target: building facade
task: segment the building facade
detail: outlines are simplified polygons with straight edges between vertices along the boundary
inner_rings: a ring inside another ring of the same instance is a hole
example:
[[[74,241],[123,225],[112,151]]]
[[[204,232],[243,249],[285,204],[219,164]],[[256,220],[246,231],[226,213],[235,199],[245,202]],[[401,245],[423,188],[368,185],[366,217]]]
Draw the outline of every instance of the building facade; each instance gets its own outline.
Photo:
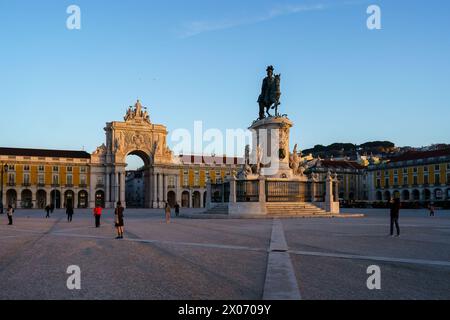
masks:
[[[134,107],[128,109],[123,121],[110,122],[106,124],[105,131],[106,141],[91,154],[83,151],[76,151],[6,148],[0,148],[1,192],[1,202],[3,206],[11,205],[16,208],[43,208],[47,205],[53,204],[57,208],[65,207],[70,204],[77,208],[93,208],[96,204],[110,209],[119,201],[126,206],[150,208],[163,208],[168,201],[172,206],[177,203],[182,207],[202,208],[206,206],[207,182],[218,184],[235,175],[244,163],[244,159],[235,157],[184,155],[175,156],[167,145],[167,130],[165,126],[152,123],[148,114],[138,100]],[[319,174],[319,180],[325,180],[328,172],[336,173],[338,181],[338,193],[340,201],[349,202],[355,201],[380,202],[399,196],[403,202],[425,203],[429,202],[450,201],[450,149],[419,152],[407,152],[401,156],[376,163],[367,161],[362,163],[356,161],[315,159],[307,161],[307,171]],[[144,161],[144,167],[133,174],[127,171],[126,159],[128,155],[137,155]]]
[[[367,172],[369,177],[370,187],[369,201],[376,202],[386,201],[392,198],[398,197],[404,202],[413,202],[420,203],[446,201],[450,201],[450,149],[421,152],[408,152],[398,157],[389,160],[377,165],[369,165]]]
[[[243,161],[239,158],[233,158],[209,156],[174,155],[167,145],[167,130],[165,126],[152,123],[148,114],[138,100],[134,107],[128,109],[123,121],[107,123],[105,129],[106,141],[91,154],[81,151],[66,151],[8,148],[0,148],[0,162],[3,173],[2,186],[2,202],[4,206],[11,204],[16,208],[43,208],[49,204],[54,204],[57,209],[71,204],[76,208],[93,208],[96,204],[111,209],[119,200],[126,207],[128,197],[131,205],[147,208],[163,208],[168,201],[172,206],[176,203],[183,207],[204,207],[206,200],[206,181],[216,183],[230,176]],[[138,173],[131,174],[127,171],[126,156],[137,155],[143,160],[144,166]],[[137,200],[136,191],[139,186],[142,197]],[[131,190],[127,196],[127,185]]]
[[[321,180],[325,179],[328,172],[330,172],[337,175],[338,184],[337,184],[339,200],[345,202],[360,201],[364,201],[368,200],[368,175],[365,166],[355,161],[343,160],[332,160],[314,159],[308,163],[308,171],[314,173],[318,173],[320,181]]]
[[[0,148],[0,161],[2,172],[2,205],[11,205],[16,208],[43,208],[47,205],[53,204],[57,208],[71,204],[76,207],[85,208],[89,206],[90,164],[90,155],[82,151],[69,151],[30,149],[7,148]]]

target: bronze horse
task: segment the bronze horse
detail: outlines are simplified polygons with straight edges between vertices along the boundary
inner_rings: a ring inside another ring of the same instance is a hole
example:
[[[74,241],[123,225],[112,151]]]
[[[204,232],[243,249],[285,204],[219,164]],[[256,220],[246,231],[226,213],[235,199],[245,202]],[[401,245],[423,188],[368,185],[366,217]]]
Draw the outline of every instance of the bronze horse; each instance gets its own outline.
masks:
[[[270,78],[264,79],[263,85],[262,92],[258,100],[260,108],[260,119],[265,118],[264,110],[268,117],[272,117],[269,111],[272,109],[275,109],[275,117],[279,116],[278,109],[280,102],[281,92],[280,88],[281,76],[280,74],[274,76],[273,81],[270,81]]]

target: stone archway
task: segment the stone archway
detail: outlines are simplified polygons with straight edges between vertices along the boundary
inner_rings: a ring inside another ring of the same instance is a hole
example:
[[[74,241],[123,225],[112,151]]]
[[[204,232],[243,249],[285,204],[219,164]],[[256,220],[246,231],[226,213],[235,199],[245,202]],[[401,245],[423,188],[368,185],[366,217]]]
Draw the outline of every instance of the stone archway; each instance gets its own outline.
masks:
[[[145,184],[144,199],[144,207],[162,208],[167,200],[167,176],[176,174],[175,167],[169,168],[174,162],[172,153],[167,145],[167,130],[165,126],[151,123],[147,108],[144,108],[138,99],[134,107],[128,107],[123,122],[116,121],[107,123],[105,128],[106,134],[106,143],[99,147],[91,156],[91,165],[93,174],[91,176],[92,181],[103,181],[104,185],[106,208],[112,208],[120,200],[125,207],[126,205],[127,170],[127,156],[136,155],[144,161],[145,171],[142,178]],[[95,199],[91,197],[89,206],[94,207]],[[91,190],[92,195],[95,190]]]
[[[189,199],[190,195],[189,191],[183,191],[182,194],[182,202],[181,207],[185,208],[189,208]]]
[[[75,195],[73,191],[72,190],[68,190],[64,192],[64,199],[63,206],[66,208],[70,207],[69,206],[73,208],[75,204]]]
[[[13,208],[17,208],[17,194],[16,190],[12,189],[11,189],[6,192],[6,204],[7,206],[11,205]]]
[[[105,206],[105,195],[103,191],[101,190],[97,190],[95,194],[95,205],[104,208]]]
[[[443,200],[444,198],[444,194],[442,189],[438,188],[434,190],[434,199],[437,201]]]
[[[41,189],[37,191],[36,196],[37,207],[40,209],[44,209],[46,207],[47,203],[47,192],[44,190]]]
[[[150,178],[151,174],[150,170],[152,161],[151,159],[151,155],[141,150],[133,150],[128,152],[125,158],[126,167],[125,172],[125,193],[124,197],[126,206],[134,208],[151,208],[151,200],[150,196],[152,191],[152,187],[150,183]],[[142,161],[142,166],[138,163],[139,167],[129,167],[130,163],[129,162],[130,156],[134,156]],[[122,203],[123,199],[121,199]]]
[[[428,189],[424,189],[423,192],[423,198],[426,202],[427,201],[431,200],[431,191]]]
[[[56,209],[60,209],[61,207],[61,192],[58,190],[52,190],[50,194],[51,200],[51,205],[54,205],[55,210]]]
[[[402,193],[402,200],[405,201],[409,201],[410,199],[410,194],[409,190],[404,190]]]
[[[32,191],[28,189],[24,189],[21,193],[21,208],[30,209],[33,207],[32,196]]]
[[[192,194],[192,207],[195,208],[200,208],[201,206],[201,196],[199,191],[194,191]]]
[[[175,206],[176,202],[176,193],[173,191],[169,191],[167,195],[167,200],[169,204],[172,208]]]
[[[88,192],[84,190],[80,190],[78,194],[78,208],[87,208],[88,206]]]
[[[376,194],[376,199],[377,201],[381,201],[383,200],[383,196],[381,191],[377,191]]]

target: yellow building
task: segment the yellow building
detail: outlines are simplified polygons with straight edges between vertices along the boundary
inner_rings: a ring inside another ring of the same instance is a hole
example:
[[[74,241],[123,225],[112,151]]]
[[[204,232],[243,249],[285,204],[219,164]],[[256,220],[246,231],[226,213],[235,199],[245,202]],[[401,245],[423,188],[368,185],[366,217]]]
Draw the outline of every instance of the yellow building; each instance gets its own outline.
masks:
[[[178,157],[180,161],[179,170],[179,177],[181,192],[181,201],[180,205],[183,207],[191,207],[196,208],[205,207],[206,199],[206,190],[207,180],[214,184],[221,183],[232,176],[236,174],[237,169],[243,162],[243,158],[231,157],[197,156],[189,155],[183,155]],[[173,203],[176,198],[176,191],[177,187],[175,181],[171,180],[169,183],[169,192],[168,199],[169,203]]]
[[[2,201],[3,206],[11,205],[16,208],[43,208],[47,205],[53,204],[57,208],[70,204],[78,208],[84,208],[88,207],[90,176],[89,166],[90,162],[90,154],[83,151],[75,151],[5,148],[0,148],[0,162],[2,173]]]
[[[434,201],[437,202],[450,200],[450,149],[442,150],[420,152],[409,152],[378,165],[373,165],[369,166],[369,170],[371,185],[371,200],[376,201],[386,201],[392,198],[399,198],[404,202],[420,202],[425,203]]]
[[[104,207],[105,202],[103,190],[104,186],[103,180],[96,178],[94,182],[96,186],[91,186],[91,155],[83,151],[48,150],[34,149],[0,148],[0,164],[3,171],[3,176],[1,192],[3,206],[11,205],[15,208],[43,208],[47,205],[53,205],[57,208],[61,208],[71,204],[76,208],[88,208],[93,200]],[[189,156],[180,156],[177,164],[171,164],[177,168],[178,175],[171,175],[167,176],[167,182],[165,199],[172,204],[179,202],[182,207],[204,207],[206,199],[206,182],[219,183],[235,172],[240,158]],[[93,195],[89,193],[94,190]]]

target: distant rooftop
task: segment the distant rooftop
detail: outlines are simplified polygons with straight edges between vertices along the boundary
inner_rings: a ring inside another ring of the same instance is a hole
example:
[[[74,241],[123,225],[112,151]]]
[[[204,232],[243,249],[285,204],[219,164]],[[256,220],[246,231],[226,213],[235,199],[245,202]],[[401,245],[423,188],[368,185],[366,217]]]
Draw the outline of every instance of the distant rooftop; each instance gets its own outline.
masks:
[[[450,148],[448,149],[437,150],[429,151],[410,151],[403,154],[399,156],[388,159],[390,163],[392,163],[404,161],[417,160],[422,159],[435,158],[445,156],[450,156]]]
[[[8,148],[0,147],[0,155],[13,156],[18,156],[41,157],[64,158],[73,158],[90,159],[91,155],[84,151],[60,150],[35,149],[23,148]]]

